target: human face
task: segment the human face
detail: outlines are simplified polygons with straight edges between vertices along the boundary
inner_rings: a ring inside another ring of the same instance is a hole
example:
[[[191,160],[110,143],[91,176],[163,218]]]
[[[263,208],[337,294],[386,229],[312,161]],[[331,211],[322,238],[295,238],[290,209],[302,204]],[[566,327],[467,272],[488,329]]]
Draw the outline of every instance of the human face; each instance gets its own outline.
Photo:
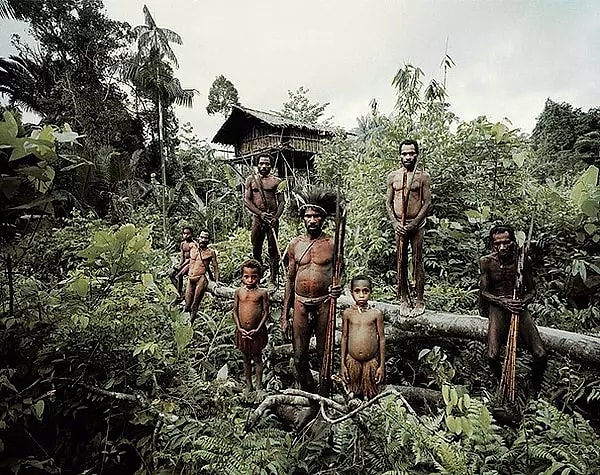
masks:
[[[256,288],[259,280],[259,274],[258,269],[245,267],[242,270],[242,282],[244,286],[248,289]]]
[[[512,257],[514,252],[515,245],[514,241],[512,241],[508,232],[500,232],[502,233],[493,234],[492,239],[492,248],[494,253],[498,255],[502,260],[507,259]]]
[[[323,224],[323,216],[320,211],[312,208],[307,208],[304,214],[303,218],[308,234],[313,235],[317,235],[321,232]]]
[[[183,230],[183,240],[189,242],[192,240],[192,234],[190,230],[186,228],[186,229]]]
[[[367,280],[356,280],[351,289],[352,296],[356,304],[360,307],[366,307],[370,298],[371,292],[371,286]]]
[[[410,170],[414,169],[416,164],[417,156],[418,155],[415,149],[415,146],[411,144],[409,145],[404,144],[401,148],[400,153],[400,158],[402,163],[404,167]]]
[[[206,247],[210,241],[210,236],[208,232],[204,231],[202,232],[201,232],[199,236],[198,241],[201,247]]]
[[[262,176],[268,176],[271,170],[271,165],[270,158],[268,157],[260,157],[258,161],[257,167],[259,172]]]

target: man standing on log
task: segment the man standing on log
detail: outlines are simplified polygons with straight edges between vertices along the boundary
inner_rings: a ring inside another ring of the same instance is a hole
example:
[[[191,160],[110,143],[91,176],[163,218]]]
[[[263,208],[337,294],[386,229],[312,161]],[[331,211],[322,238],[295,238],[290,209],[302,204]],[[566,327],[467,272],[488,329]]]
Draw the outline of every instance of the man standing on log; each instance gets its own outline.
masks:
[[[514,292],[517,281],[518,271],[518,254],[514,230],[510,225],[497,225],[491,229],[489,237],[493,253],[480,258],[480,314],[488,319],[488,357],[491,369],[496,377],[500,380],[502,369],[502,365],[500,353],[502,345],[507,342],[508,330],[512,314],[519,314],[518,336],[528,348],[533,357],[532,380],[534,389],[539,392],[541,385],[547,361],[547,354],[537,329],[526,307],[533,300],[535,293],[534,283],[530,266],[528,262],[524,260],[522,272],[523,284],[523,291],[521,296],[516,296]]]
[[[270,280],[273,285],[277,285],[277,276],[280,258],[277,239],[279,220],[284,210],[285,201],[282,193],[277,192],[278,187],[282,180],[270,173],[272,166],[270,156],[263,155],[259,157],[257,165],[259,175],[253,174],[247,177],[245,184],[244,204],[253,215],[251,237],[254,259],[262,263],[262,250],[265,237],[267,237],[270,266]]]
[[[336,194],[320,190],[313,190],[304,197],[304,204],[298,209],[306,227],[306,235],[296,237],[289,244],[286,256],[288,263],[288,274],[284,296],[281,323],[284,338],[289,340],[290,323],[289,312],[293,307],[292,329],[294,356],[294,362],[301,389],[315,393],[315,383],[309,367],[309,342],[313,331],[316,337],[318,361],[322,361],[326,341],[330,302],[331,298],[337,299],[341,294],[341,285],[332,285],[334,265],[334,239],[322,231],[326,216],[335,214],[336,204]]]
[[[386,207],[395,232],[397,248],[398,297],[400,301],[400,314],[404,316],[415,316],[420,315],[425,311],[424,300],[424,293],[425,277],[423,261],[423,254],[424,228],[428,212],[431,204],[430,177],[426,171],[416,169],[419,149],[417,141],[412,140],[404,140],[400,145],[400,159],[403,167],[390,173],[387,179],[387,192]],[[412,249],[413,263],[416,292],[416,302],[412,311],[409,302],[408,267],[408,245],[409,241]]]

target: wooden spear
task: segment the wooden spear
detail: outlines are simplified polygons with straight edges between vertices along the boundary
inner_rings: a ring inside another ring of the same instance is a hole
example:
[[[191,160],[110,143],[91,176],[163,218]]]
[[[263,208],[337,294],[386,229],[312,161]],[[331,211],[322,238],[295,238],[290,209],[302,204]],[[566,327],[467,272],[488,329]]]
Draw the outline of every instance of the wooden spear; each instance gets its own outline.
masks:
[[[503,364],[501,380],[499,388],[499,396],[502,401],[508,400],[511,404],[515,401],[516,391],[516,358],[520,315],[512,312],[505,353]],[[525,263],[528,254],[531,241],[535,212],[534,212],[531,219],[527,239],[520,251],[517,266],[517,273],[515,285],[513,293],[513,299],[521,298],[524,292],[524,282],[523,275]]]
[[[334,357],[337,299],[331,298],[328,316],[324,353],[320,371],[320,394],[327,397],[331,394],[332,388],[333,361]],[[332,286],[340,285],[343,271],[343,258],[346,218],[346,210],[341,208],[339,188],[338,188],[336,208],[336,226],[334,242],[334,256],[332,282]]]

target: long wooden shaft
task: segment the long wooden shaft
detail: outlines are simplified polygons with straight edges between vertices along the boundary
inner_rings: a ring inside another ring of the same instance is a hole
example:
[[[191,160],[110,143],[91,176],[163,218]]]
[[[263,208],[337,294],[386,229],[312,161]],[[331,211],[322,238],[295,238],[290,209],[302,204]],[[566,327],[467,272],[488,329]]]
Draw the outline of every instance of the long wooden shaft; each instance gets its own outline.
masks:
[[[402,289],[404,283],[408,288],[408,283],[403,282],[405,278],[408,278],[408,272],[403,272],[408,263],[404,261],[404,252],[405,240],[403,236],[397,236],[397,296],[398,300],[402,300]],[[410,190],[405,190],[407,185],[407,172],[403,172],[402,197],[400,223],[404,227],[406,223],[406,216],[408,200],[410,195]]]

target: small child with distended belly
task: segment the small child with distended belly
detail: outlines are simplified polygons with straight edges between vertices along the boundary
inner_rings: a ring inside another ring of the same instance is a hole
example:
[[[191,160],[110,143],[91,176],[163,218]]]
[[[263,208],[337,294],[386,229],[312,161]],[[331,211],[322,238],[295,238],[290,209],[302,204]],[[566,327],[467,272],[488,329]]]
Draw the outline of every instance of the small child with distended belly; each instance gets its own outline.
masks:
[[[378,394],[385,377],[385,339],[383,321],[383,315],[380,310],[369,308],[368,302],[372,291],[372,282],[370,278],[364,275],[358,275],[353,278],[350,285],[351,294],[355,302],[354,306],[346,309],[343,314],[342,326],[341,359],[342,377],[348,385],[348,389],[357,397],[372,398]]]
[[[235,335],[235,345],[243,353],[244,371],[246,385],[245,394],[253,390],[252,379],[252,363],[254,362],[256,377],[256,390],[262,394],[262,387],[263,365],[262,352],[267,344],[268,336],[266,325],[269,312],[269,296],[267,291],[259,287],[262,268],[260,263],[254,259],[248,259],[242,263],[241,270],[242,286],[235,290],[233,314],[236,326]]]

